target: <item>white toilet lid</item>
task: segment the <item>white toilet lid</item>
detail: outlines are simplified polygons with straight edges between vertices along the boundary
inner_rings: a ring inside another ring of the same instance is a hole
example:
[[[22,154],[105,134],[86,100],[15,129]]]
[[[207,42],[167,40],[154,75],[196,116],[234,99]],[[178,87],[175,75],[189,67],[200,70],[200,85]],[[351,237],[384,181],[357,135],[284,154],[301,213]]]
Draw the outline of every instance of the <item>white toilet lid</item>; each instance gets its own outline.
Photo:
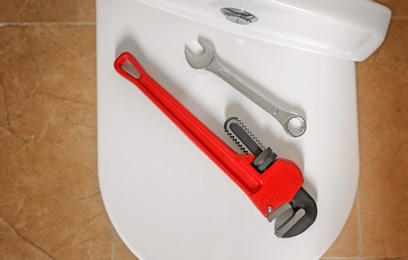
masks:
[[[258,259],[317,259],[331,246],[343,228],[353,205],[358,181],[358,142],[354,66],[353,62],[342,61],[288,49],[222,32],[144,7],[131,0],[117,1],[99,0],[97,8],[98,152],[98,169],[102,197],[112,223],[126,245],[141,259]],[[315,198],[319,209],[316,221],[305,233],[293,238],[281,239],[274,235],[274,223],[269,223],[234,182],[203,153],[161,112],[134,86],[114,71],[113,62],[121,51],[129,51],[135,55],[147,71],[225,141],[233,144],[223,132],[223,123],[229,116],[238,116],[247,124],[265,145],[272,147],[277,154],[295,161],[303,171],[305,183],[303,187]],[[307,116],[308,128],[304,136],[297,139],[288,137],[273,118],[215,76],[205,71],[194,71],[185,60],[183,51],[185,43],[197,39],[198,33],[211,37],[220,52],[238,69],[254,77],[261,86],[267,85],[272,96]],[[163,28],[163,24],[155,22],[159,14],[164,16],[169,27]],[[237,64],[237,49],[245,63]]]

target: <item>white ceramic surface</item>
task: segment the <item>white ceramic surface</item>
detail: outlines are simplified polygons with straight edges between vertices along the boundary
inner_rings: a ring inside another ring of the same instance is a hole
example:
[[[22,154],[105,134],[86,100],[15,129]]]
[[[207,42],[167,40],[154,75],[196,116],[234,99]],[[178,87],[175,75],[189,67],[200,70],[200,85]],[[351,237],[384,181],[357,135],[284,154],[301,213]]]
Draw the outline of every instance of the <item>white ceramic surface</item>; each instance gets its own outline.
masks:
[[[101,191],[108,214],[115,228],[128,247],[141,259],[149,260],[164,259],[235,259],[317,259],[329,248],[342,230],[352,208],[357,189],[359,170],[355,67],[354,61],[316,53],[314,48],[296,48],[283,42],[275,43],[261,37],[254,37],[255,33],[246,33],[250,29],[229,22],[223,17],[208,24],[190,19],[171,11],[145,5],[146,1],[126,0],[97,0],[98,151],[98,167]],[[270,146],[281,156],[295,161],[303,171],[305,182],[304,187],[315,199],[319,209],[316,221],[304,234],[288,239],[279,239],[274,234],[274,224],[267,221],[238,187],[134,86],[115,72],[113,66],[114,59],[125,50],[134,54],[148,73],[177,98],[214,132],[228,143],[232,143],[223,131],[223,123],[229,116],[238,116],[247,124],[265,145]],[[199,34],[213,42],[220,57],[252,82],[262,87],[260,91],[281,106],[306,117],[308,127],[304,136],[296,139],[290,138],[273,118],[216,76],[206,71],[193,70],[187,63],[184,56],[184,45],[197,39]],[[205,1],[210,5],[218,1]],[[354,0],[359,3],[371,1]],[[365,48],[361,53],[368,54]]]
[[[142,3],[187,19],[223,30],[245,36],[291,47],[315,52],[334,57],[357,61],[365,60],[374,51],[378,48],[383,41],[387,30],[391,14],[389,9],[370,0],[242,0],[138,0]],[[223,7],[230,7],[241,8],[259,17],[259,22],[245,28],[229,25],[222,25],[224,17],[220,16],[218,10]]]

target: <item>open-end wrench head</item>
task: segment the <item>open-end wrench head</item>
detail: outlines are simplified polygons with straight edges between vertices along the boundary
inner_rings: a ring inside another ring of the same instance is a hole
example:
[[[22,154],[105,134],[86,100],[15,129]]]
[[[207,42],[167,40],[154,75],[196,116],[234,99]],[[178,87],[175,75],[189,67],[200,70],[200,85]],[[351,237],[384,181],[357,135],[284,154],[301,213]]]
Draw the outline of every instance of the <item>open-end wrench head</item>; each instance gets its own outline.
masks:
[[[275,233],[278,237],[285,238],[293,237],[298,235],[302,233],[308,229],[312,225],[316,219],[317,215],[317,206],[313,198],[301,187],[291,202],[291,209],[287,211],[291,214],[281,214],[276,220],[276,224],[279,225],[275,227]]]
[[[201,37],[198,37],[198,42],[194,42],[193,44],[189,44],[185,45],[185,49],[184,51],[186,59],[190,66],[196,69],[201,69],[205,68],[211,63],[215,56],[215,53],[214,48],[210,42]],[[202,51],[197,51],[200,47],[204,50]],[[194,47],[198,47],[199,48],[194,48]],[[199,45],[201,46],[197,46],[197,44]]]

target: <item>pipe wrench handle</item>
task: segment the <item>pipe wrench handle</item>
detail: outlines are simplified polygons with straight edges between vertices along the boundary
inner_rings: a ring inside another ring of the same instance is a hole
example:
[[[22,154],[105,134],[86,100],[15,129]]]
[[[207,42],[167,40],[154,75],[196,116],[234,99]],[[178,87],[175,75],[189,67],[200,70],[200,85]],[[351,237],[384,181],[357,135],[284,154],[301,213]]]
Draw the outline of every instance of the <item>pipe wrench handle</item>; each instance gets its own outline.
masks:
[[[150,76],[143,68],[132,54],[125,52],[120,55],[115,61],[114,66],[117,72],[135,85],[175,124],[216,164],[247,194],[252,201],[266,218],[283,205],[291,201],[299,190],[303,183],[303,178],[300,170],[293,162],[283,159],[278,159],[274,164],[261,174],[252,164],[255,157],[254,155],[245,155],[236,153],[176,99]],[[130,65],[137,73],[130,73],[129,70],[124,68]]]
[[[114,66],[117,72],[135,85],[175,124],[215,163],[236,182],[245,193],[249,194],[257,192],[261,186],[261,182],[257,177],[257,172],[249,165],[254,156],[237,154],[188,110],[176,99],[149,75],[131,53],[123,52],[115,61]],[[137,71],[137,74],[128,72],[132,69]],[[129,65],[133,67],[128,68]]]

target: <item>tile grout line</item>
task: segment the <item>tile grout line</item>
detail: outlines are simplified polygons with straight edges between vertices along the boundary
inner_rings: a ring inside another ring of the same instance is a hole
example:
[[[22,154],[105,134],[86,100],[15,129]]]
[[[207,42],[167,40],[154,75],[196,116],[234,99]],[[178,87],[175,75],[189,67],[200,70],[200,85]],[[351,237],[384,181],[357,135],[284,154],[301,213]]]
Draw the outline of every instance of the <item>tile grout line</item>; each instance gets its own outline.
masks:
[[[0,27],[7,27],[32,26],[36,26],[40,25],[45,26],[53,26],[57,25],[74,26],[95,26],[96,24],[96,22],[2,22],[4,23],[0,23]]]
[[[356,205],[357,223],[357,231],[358,249],[358,255],[359,257],[363,257],[363,245],[362,230],[361,219],[360,196],[360,191],[357,192]]]
[[[356,256],[352,256],[350,257],[330,257],[319,259],[322,260],[401,260],[404,258],[396,257],[397,258],[393,257],[389,258],[390,257],[380,257],[372,256],[364,257]]]
[[[111,246],[111,260],[115,260],[116,258],[116,252],[115,248],[116,242],[116,237],[115,230],[112,224],[112,231]]]
[[[391,20],[407,20],[408,18],[408,16],[393,16],[392,15]]]

